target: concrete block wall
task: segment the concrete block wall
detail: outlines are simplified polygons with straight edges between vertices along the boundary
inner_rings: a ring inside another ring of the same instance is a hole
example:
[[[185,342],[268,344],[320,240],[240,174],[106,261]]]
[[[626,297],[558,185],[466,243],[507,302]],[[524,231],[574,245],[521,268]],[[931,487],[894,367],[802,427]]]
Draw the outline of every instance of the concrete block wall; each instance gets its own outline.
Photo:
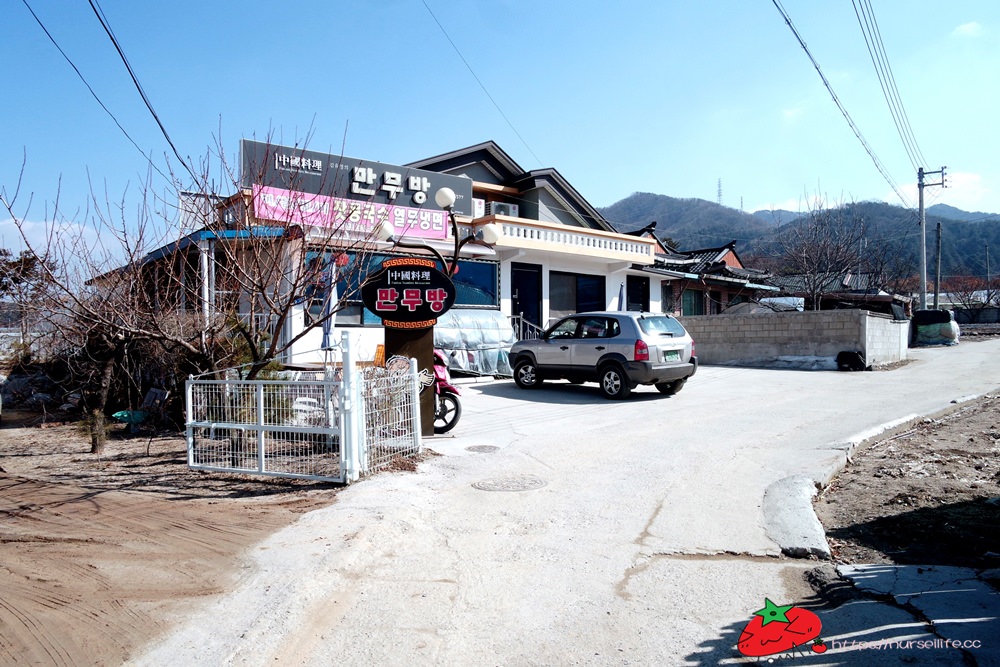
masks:
[[[909,342],[910,328],[908,320],[896,320],[884,315],[867,313],[865,344],[864,349],[867,362],[871,365],[877,365],[906,360]]]
[[[879,365],[906,359],[909,327],[907,322],[895,322],[886,316],[859,310],[818,311],[678,317],[696,342],[699,361],[703,363],[756,366],[780,365],[794,359],[827,359],[832,366],[838,353],[845,350],[863,352],[869,365]]]

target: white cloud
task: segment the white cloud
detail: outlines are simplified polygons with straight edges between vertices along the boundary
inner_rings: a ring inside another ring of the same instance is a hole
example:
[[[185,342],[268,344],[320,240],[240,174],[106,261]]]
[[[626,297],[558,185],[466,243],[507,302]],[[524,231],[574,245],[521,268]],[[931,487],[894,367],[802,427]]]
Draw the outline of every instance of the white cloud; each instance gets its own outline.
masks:
[[[954,173],[948,172],[946,180],[947,187],[942,190],[939,196],[935,196],[933,203],[945,203],[967,211],[1000,212],[1000,207],[998,207],[996,195],[986,183],[980,174],[958,172]],[[925,188],[925,203],[927,203],[927,192]]]
[[[0,220],[0,247],[7,249],[16,254],[25,248],[24,237],[34,247],[43,247],[48,236],[46,223],[22,221],[19,230],[18,226],[13,219]]]
[[[113,247],[108,251],[97,232],[91,227],[72,222],[33,221],[27,220],[17,221],[9,218],[0,221],[0,247],[9,250],[16,255],[27,247],[25,241],[39,254],[48,254],[56,258],[58,262],[65,264],[80,262],[83,266],[102,267],[106,264],[113,265],[121,262],[122,251]]]
[[[940,203],[946,204],[970,212],[1000,213],[1000,200],[995,192],[989,187],[981,174],[962,172],[951,172],[946,170],[946,187],[928,185],[940,182],[940,176],[932,175],[925,178],[924,200],[925,207]],[[919,196],[917,184],[913,182],[900,187],[901,192],[912,200],[914,208],[918,206]],[[888,193],[884,200],[893,204],[901,204],[894,193]]]
[[[983,34],[983,29],[980,23],[974,22],[968,22],[957,27],[951,32],[952,36],[959,37],[977,37]]]

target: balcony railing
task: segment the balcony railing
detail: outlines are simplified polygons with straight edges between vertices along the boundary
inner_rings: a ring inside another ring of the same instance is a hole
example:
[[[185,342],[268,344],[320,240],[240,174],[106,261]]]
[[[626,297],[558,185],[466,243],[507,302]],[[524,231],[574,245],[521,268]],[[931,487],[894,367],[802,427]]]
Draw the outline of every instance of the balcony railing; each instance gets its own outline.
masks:
[[[493,215],[475,220],[475,227],[492,222],[502,228],[502,236],[496,248],[521,248],[580,255],[588,255],[616,261],[628,261],[645,264],[653,264],[655,253],[655,240],[616,233],[498,215]]]

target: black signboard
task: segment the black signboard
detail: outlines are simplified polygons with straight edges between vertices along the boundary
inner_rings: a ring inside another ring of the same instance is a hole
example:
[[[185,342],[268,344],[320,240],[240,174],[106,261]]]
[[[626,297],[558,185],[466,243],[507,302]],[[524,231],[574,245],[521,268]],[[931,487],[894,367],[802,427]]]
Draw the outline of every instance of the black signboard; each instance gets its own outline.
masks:
[[[249,189],[256,187],[274,188],[290,192],[325,196],[360,202],[406,207],[426,211],[442,211],[435,201],[435,192],[445,187],[455,191],[456,199],[453,209],[457,215],[473,216],[472,183],[470,178],[401,166],[243,139],[241,144],[242,168],[242,186]]]
[[[438,268],[433,260],[417,258],[396,258],[383,261],[381,271],[373,276],[368,277],[361,287],[361,295],[364,305],[369,311],[382,318],[383,326],[388,328],[409,329],[422,329],[434,326],[438,318],[453,306],[456,295],[455,286],[450,278]]]

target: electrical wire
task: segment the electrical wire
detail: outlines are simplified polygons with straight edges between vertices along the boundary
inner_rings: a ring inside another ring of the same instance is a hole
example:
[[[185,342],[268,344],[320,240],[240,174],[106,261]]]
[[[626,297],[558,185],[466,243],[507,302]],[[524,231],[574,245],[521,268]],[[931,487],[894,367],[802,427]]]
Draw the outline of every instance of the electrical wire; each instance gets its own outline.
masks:
[[[166,179],[170,180],[168,176],[155,165],[150,157],[146,155],[116,117],[104,103],[73,61],[61,47],[26,0],[21,0],[36,22],[51,42],[71,67],[100,106],[128,140],[159,174]]]
[[[135,73],[101,9],[95,0],[88,0],[91,7],[119,55],[144,103],[179,162],[191,176],[196,184],[200,180],[180,154],[142,87]]]
[[[861,0],[860,11],[857,0],[852,0],[856,16],[888,106],[898,133],[913,167],[915,171],[926,163],[917,143],[902,102],[888,59],[870,0]]]
[[[497,102],[477,75],[469,63],[438,19],[425,0],[421,0],[428,12],[476,81],[510,128],[537,162],[539,166],[543,166],[542,162],[534,152],[501,108]]]
[[[792,22],[779,0],[771,0],[781,14],[786,23],[809,58],[825,86],[853,132],[864,148],[883,177],[903,203],[906,208],[912,209],[913,205],[901,192],[898,185],[888,172],[870,145],[865,139],[860,130],[836,94],[821,68]]]

